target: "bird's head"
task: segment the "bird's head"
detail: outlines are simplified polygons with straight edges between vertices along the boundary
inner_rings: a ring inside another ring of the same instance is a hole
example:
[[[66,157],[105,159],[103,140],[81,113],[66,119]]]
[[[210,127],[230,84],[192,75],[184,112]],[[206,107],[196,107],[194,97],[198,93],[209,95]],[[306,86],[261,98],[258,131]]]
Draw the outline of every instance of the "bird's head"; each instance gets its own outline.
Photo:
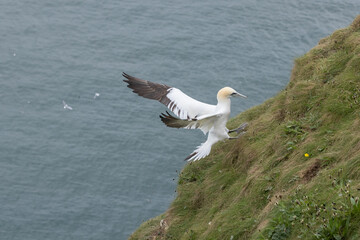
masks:
[[[217,98],[218,100],[227,99],[231,97],[241,97],[246,98],[248,97],[244,95],[239,93],[235,90],[233,88],[227,87],[223,87],[225,88],[220,89],[217,95]]]

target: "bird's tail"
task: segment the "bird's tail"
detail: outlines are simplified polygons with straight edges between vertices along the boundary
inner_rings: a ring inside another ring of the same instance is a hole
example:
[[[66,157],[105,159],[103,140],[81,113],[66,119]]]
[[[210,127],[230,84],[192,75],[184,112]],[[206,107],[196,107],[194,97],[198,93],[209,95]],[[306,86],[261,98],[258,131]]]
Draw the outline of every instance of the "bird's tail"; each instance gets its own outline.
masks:
[[[212,145],[217,141],[212,141],[212,139],[208,139],[207,141],[203,143],[194,150],[189,156],[185,158],[185,161],[196,161],[201,159],[204,158],[210,154],[211,149]]]

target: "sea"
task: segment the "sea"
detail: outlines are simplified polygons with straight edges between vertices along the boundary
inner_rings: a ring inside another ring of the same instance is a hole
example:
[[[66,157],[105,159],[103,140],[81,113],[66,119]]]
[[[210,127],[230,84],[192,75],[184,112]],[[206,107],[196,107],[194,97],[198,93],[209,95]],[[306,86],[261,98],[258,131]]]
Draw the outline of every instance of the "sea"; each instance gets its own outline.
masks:
[[[151,1],[127,0],[64,0],[58,1],[14,0],[0,0],[0,240],[84,240],[127,239],[141,223],[164,212],[176,196],[176,186],[179,173],[186,164],[184,158],[207,138],[200,130],[169,129],[159,120],[159,115],[167,110],[165,106],[155,101],[142,98],[133,93],[123,81],[122,72],[147,80],[178,88],[195,99],[216,105],[216,93],[221,87],[228,86],[249,97],[245,99],[233,99],[231,118],[275,95],[287,85],[295,59],[306,53],[322,39],[337,29],[347,27],[360,12],[360,0],[290,0],[212,0],[196,1],[155,0]]]

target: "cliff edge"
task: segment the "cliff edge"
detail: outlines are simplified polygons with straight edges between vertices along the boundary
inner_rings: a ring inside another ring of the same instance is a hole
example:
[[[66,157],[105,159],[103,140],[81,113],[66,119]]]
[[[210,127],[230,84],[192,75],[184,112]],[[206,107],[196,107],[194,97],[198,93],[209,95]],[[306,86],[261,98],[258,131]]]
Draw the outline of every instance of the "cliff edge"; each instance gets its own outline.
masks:
[[[349,27],[336,31],[331,35],[319,41],[318,45],[295,61],[289,84],[285,89],[269,100],[240,114],[228,123],[228,129],[234,128],[244,122],[250,123],[247,133],[238,140],[221,142],[214,146],[209,157],[193,163],[187,164],[179,176],[176,198],[165,213],[144,223],[128,239],[300,239],[360,239],[360,206],[359,202],[360,190],[360,14]]]

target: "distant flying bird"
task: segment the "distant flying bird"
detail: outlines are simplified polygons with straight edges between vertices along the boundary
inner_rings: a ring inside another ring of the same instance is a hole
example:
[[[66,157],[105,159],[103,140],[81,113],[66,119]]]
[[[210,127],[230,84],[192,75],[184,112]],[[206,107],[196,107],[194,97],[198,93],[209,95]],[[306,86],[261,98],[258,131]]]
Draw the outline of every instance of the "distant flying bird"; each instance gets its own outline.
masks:
[[[101,95],[99,93],[95,93],[94,98],[95,99]]]
[[[66,103],[63,99],[64,110],[65,109],[73,110],[73,108],[67,104]]]
[[[169,127],[176,128],[195,129],[199,129],[205,134],[209,133],[207,140],[195,149],[185,160],[194,161],[204,158],[210,153],[212,145],[220,140],[229,139],[234,139],[229,136],[229,133],[236,131],[238,133],[243,132],[247,126],[247,123],[243,124],[238,129],[229,130],[226,128],[226,124],[229,118],[231,101],[230,102],[230,97],[241,97],[246,98],[246,96],[241,94],[229,87],[225,87],[219,90],[217,97],[218,102],[217,105],[212,105],[201,102],[194,99],[185,94],[179,89],[162,84],[152,82],[133,77],[123,72],[123,76],[127,79],[122,80],[127,83],[129,88],[133,89],[133,92],[145,98],[157,100],[169,108],[177,117],[173,116],[167,112],[160,115],[161,121]]]

